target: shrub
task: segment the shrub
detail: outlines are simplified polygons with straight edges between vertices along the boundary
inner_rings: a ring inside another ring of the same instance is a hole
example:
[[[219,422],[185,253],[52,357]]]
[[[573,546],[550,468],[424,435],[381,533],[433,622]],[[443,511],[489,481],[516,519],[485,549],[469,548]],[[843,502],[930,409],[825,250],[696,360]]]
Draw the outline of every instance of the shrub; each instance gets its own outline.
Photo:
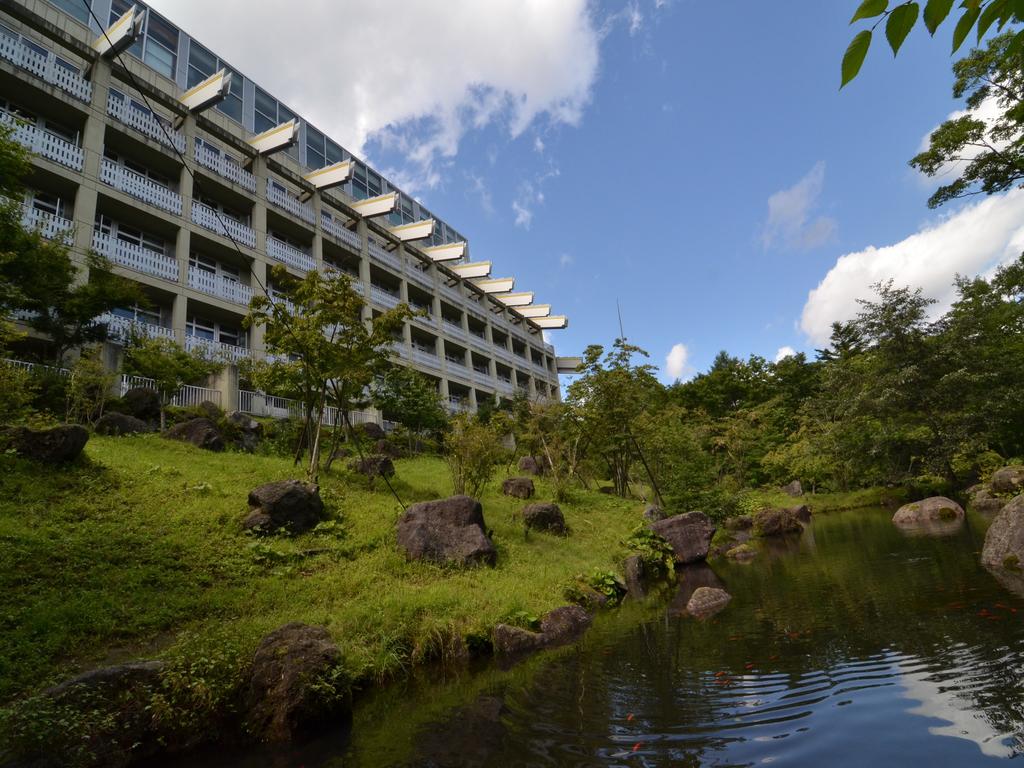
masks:
[[[0,363],[0,423],[12,423],[20,421],[27,417],[32,411],[31,405],[34,398],[33,383],[31,375],[28,371],[6,364]]]
[[[450,432],[445,436],[444,445],[445,458],[448,465],[455,494],[465,494],[477,498],[494,476],[497,464],[501,461],[504,451],[499,436],[491,426],[465,416],[460,416],[453,420]]]

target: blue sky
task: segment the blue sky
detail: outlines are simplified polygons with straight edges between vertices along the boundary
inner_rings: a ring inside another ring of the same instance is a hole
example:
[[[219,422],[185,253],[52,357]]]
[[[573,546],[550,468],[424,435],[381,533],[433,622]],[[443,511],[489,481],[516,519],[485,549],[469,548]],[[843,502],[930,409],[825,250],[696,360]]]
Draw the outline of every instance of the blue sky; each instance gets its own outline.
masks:
[[[189,18],[203,12],[199,0],[180,0],[155,5],[258,78],[270,79],[275,92],[385,169],[469,238],[473,260],[493,260],[495,276],[515,275],[518,287],[570,317],[570,327],[550,334],[560,354],[580,353],[590,343],[609,344],[617,334],[616,300],[620,302],[627,335],[672,379],[665,357],[679,344],[671,374],[685,376],[706,368],[719,350],[775,358],[781,348],[814,351],[831,319],[847,318],[870,282],[890,275],[947,300],[953,273],[984,271],[1023,247],[1024,200],[1008,199],[929,212],[926,200],[933,186],[906,166],[928,132],[959,106],[951,97],[950,26],[933,39],[915,28],[897,60],[878,38],[857,81],[839,92],[839,60],[853,33],[847,23],[855,4],[846,0],[753,2],[535,0],[526,7],[511,0],[483,4],[419,2],[382,11],[395,21],[408,8],[409,26],[391,27],[389,43],[372,50],[393,69],[337,64],[332,76],[355,81],[356,90],[340,90],[331,102],[259,61],[231,27],[199,34]],[[346,33],[354,40],[379,30],[378,8],[310,0],[297,34],[308,34],[308,20],[343,13]],[[290,21],[282,20],[279,34],[287,39]],[[317,57],[315,44],[296,55]]]

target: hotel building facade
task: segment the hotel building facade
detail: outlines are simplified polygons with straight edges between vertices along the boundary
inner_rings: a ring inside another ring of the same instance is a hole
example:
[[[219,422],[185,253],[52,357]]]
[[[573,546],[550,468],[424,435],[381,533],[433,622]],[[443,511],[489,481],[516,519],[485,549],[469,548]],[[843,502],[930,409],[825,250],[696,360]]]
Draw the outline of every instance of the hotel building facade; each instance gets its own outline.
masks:
[[[558,370],[571,371],[574,359],[558,360],[542,332],[568,323],[526,291],[516,291],[512,278],[492,277],[489,261],[471,261],[465,237],[199,42],[145,6],[113,0],[25,0],[0,0],[0,119],[34,154],[25,202],[25,224],[68,243],[80,264],[90,250],[108,257],[118,273],[139,283],[150,301],[147,306],[120,308],[106,318],[114,343],[134,328],[209,351],[230,363],[216,384],[224,408],[246,407],[253,393],[238,392],[237,361],[266,356],[261,328],[241,328],[253,293],[276,293],[270,267],[281,264],[298,277],[311,270],[346,272],[366,301],[366,318],[403,302],[424,313],[406,324],[394,348],[396,359],[429,375],[453,410],[475,410],[485,399],[508,398],[520,391],[535,399],[558,398]]]

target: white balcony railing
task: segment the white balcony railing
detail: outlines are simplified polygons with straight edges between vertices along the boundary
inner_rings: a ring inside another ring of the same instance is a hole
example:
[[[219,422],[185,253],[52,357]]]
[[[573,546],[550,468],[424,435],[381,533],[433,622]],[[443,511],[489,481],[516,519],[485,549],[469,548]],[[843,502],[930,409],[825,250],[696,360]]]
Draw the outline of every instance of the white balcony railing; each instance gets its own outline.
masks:
[[[82,171],[84,154],[82,149],[76,145],[35,126],[26,123],[4,112],[0,112],[0,122],[12,128],[12,138],[35,154],[58,163],[74,170]]]
[[[303,272],[315,270],[315,261],[312,256],[288,244],[268,235],[266,243],[266,252],[269,257]]]
[[[349,246],[357,252],[361,251],[361,239],[358,233],[349,229],[339,222],[331,217],[327,214],[322,212],[321,217],[321,224],[323,231]]]
[[[188,272],[188,283],[191,288],[241,305],[248,305],[253,295],[253,289],[249,286],[223,276],[214,274],[194,266],[190,266]]]
[[[43,47],[34,41],[30,44],[26,39],[0,34],[0,57],[33,74],[50,84],[58,87],[81,101],[89,103],[92,97],[92,84],[84,78],[77,69],[62,63],[51,50],[41,51]]]
[[[396,307],[400,301],[400,296],[391,293],[377,286],[371,284],[370,293],[371,300],[380,305],[389,308]]]
[[[130,195],[135,198],[177,215],[181,215],[182,207],[181,195],[167,187],[152,180],[141,174],[117,164],[107,158],[103,158],[101,162],[100,177],[101,181]]]
[[[483,373],[474,369],[471,374],[472,381],[476,384],[491,387],[494,385],[494,381],[489,373]]]
[[[197,201],[193,201],[192,208],[192,221],[201,226],[222,235],[228,236],[237,242],[250,248],[254,248],[256,243],[255,231],[250,227],[223,214],[219,214],[215,209]]]
[[[445,357],[448,364],[457,366],[462,368],[466,368],[466,363],[464,358],[461,358],[456,355],[446,355]]]
[[[98,322],[107,323],[108,334],[112,339],[123,342],[127,341],[132,335],[139,335],[151,338],[159,338],[174,339],[174,331],[169,328],[126,318],[109,313],[106,313],[96,318]]]
[[[232,362],[237,362],[251,356],[251,350],[247,348],[206,339],[201,337],[186,335],[185,340],[185,346],[188,351],[201,351],[216,359],[225,360]]]
[[[219,406],[221,402],[221,392],[215,389],[191,385],[185,385],[171,398],[170,404],[179,407],[194,407],[203,402],[213,402]],[[155,380],[144,377],[122,374],[120,384],[120,390],[122,398],[132,388],[145,388],[156,389],[156,384]]]
[[[185,152],[185,137],[181,132],[173,129],[160,118],[150,111],[137,108],[130,103],[129,99],[121,94],[112,91],[108,94],[107,113],[114,118],[163,145],[176,149],[180,152]]]
[[[249,171],[243,168],[237,163],[206,145],[196,141],[194,147],[194,158],[198,164],[215,172],[219,175],[237,184],[250,192],[255,192],[256,186],[256,176]]]
[[[72,221],[33,207],[28,204],[24,210],[22,222],[26,229],[39,230],[43,237],[53,240],[58,240],[68,245],[72,245],[74,225]]]
[[[407,279],[408,279],[432,292],[434,288],[434,283],[431,275],[418,268],[410,268],[405,272]]]
[[[270,179],[267,179],[267,201],[281,208],[292,215],[310,224],[314,224],[315,218],[313,206],[307,202],[300,202],[297,198],[276,184]]]
[[[178,282],[179,273],[177,260],[166,255],[94,230],[92,246],[94,250],[108,258],[115,263],[142,272],[160,277],[173,282]]]
[[[389,251],[372,239],[368,241],[368,250],[371,257],[381,263],[390,266],[396,271],[401,272],[402,268],[401,262],[396,253]]]
[[[435,368],[440,368],[440,361],[437,355],[414,346],[411,352],[412,356],[412,360],[422,365]]]

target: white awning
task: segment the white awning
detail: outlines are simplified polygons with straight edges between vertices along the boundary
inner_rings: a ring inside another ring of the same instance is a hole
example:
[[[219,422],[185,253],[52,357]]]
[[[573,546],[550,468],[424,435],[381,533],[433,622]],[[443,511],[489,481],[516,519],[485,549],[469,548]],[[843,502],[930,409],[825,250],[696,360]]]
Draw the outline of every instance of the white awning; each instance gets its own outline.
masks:
[[[544,329],[565,329],[568,325],[568,318],[563,315],[559,316],[551,316],[534,318],[533,322],[540,327]]]
[[[180,101],[185,108],[191,112],[198,113],[216,104],[224,99],[230,86],[232,74],[225,69],[221,70],[182,94]]]
[[[534,298],[534,292],[515,292],[511,293],[497,294],[493,297],[505,305],[516,308],[531,304]]]
[[[555,357],[556,369],[559,374],[570,374],[577,373],[583,364],[583,358],[573,356],[571,357]]]
[[[421,248],[422,252],[436,262],[445,261],[456,260],[464,256],[466,244],[463,240],[459,242]]]
[[[261,155],[268,155],[288,148],[297,142],[299,133],[299,123],[298,119],[292,119],[254,137],[247,142]]]
[[[133,6],[112,24],[94,41],[92,48],[105,58],[111,58],[128,49],[142,33],[146,12],[137,6]]]
[[[397,226],[390,228],[390,232],[401,241],[405,242],[423,239],[431,236],[434,228],[434,219],[427,219],[421,221],[413,222]]]
[[[345,160],[321,168],[306,174],[303,178],[317,189],[322,190],[341,185],[347,181],[353,169],[353,162]]]
[[[492,264],[489,260],[484,262],[475,262],[453,265],[449,269],[464,279],[473,278],[483,278],[489,276]]]
[[[532,318],[545,317],[549,315],[551,311],[551,304],[530,304],[525,306],[516,306],[515,311],[523,317]]]
[[[506,278],[498,278],[475,280],[472,281],[478,288],[488,294],[501,293],[506,293],[510,291],[514,288],[514,278],[508,277]]]
[[[353,202],[350,206],[364,218],[369,218],[389,213],[394,209],[397,201],[397,193],[392,192],[382,195]]]

